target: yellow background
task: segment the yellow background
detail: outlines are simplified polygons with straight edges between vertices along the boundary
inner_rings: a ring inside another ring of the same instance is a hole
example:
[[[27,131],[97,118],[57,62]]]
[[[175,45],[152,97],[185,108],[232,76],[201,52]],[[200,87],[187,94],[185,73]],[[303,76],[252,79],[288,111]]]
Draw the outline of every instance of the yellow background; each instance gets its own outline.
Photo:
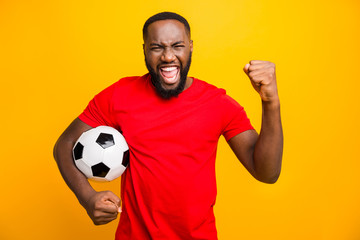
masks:
[[[215,209],[219,239],[249,239],[260,240],[299,239],[360,240],[360,222],[359,125],[360,3],[355,0],[322,1],[254,0],[191,1],[90,1],[0,0],[0,91],[1,130],[0,147],[1,159],[0,176],[1,188],[0,239],[113,239],[117,221],[105,226],[94,226],[62,179],[52,156],[52,148],[57,138],[67,126],[85,107],[87,103],[95,94],[121,77],[145,74],[141,31],[144,21],[153,14],[166,10],[178,12],[188,19],[192,28],[194,51],[190,74],[223,88],[244,106],[256,129],[260,130],[261,106],[259,98],[241,69],[251,58],[276,62],[285,140],[282,176],[275,185],[262,184],[253,179],[238,162],[222,137],[220,141],[217,162],[218,197]],[[97,190],[110,189],[119,194],[119,180],[105,184],[93,183]]]

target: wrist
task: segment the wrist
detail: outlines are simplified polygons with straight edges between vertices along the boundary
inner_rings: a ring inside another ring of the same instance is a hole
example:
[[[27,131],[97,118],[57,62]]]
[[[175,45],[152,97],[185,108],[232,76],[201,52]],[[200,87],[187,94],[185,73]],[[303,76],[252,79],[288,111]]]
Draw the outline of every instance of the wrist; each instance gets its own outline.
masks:
[[[90,185],[88,186],[83,188],[81,192],[77,196],[79,202],[83,207],[87,208],[87,205],[92,197],[96,194],[96,191]]]
[[[264,109],[269,110],[279,110],[280,108],[280,102],[278,97],[276,97],[266,101],[262,100],[262,105]]]

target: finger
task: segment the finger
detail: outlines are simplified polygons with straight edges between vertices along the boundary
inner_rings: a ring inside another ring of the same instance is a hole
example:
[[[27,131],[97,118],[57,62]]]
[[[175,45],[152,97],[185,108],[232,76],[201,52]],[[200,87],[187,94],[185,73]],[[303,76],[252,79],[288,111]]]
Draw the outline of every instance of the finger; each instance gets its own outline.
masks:
[[[256,69],[258,70],[249,71],[249,74],[248,74],[250,78],[253,78],[257,76],[266,74],[263,69]]]
[[[108,202],[109,204],[107,208],[103,208],[102,211],[109,213],[113,213],[116,214],[123,212],[122,211],[121,205],[120,207],[109,201]]]
[[[121,212],[121,201],[119,197],[117,195],[110,191],[108,191],[106,195],[107,199],[106,200],[111,202],[116,206],[117,210],[117,212]]]
[[[260,63],[258,64],[250,64],[249,69],[247,70],[252,71],[253,71],[261,69],[264,69],[270,67],[268,64],[264,63]]]
[[[118,217],[102,217],[95,219],[95,222],[97,225],[101,225],[106,224],[116,219]]]
[[[268,61],[256,60],[252,60],[248,63],[250,63],[250,65],[257,64],[261,64],[268,63]]]
[[[107,199],[107,198],[104,197],[97,202],[95,204],[94,210],[98,212],[113,213],[117,213],[118,211],[118,207],[112,202]]]
[[[253,76],[255,77],[251,78],[251,81],[258,85],[266,85],[270,83],[270,79],[269,79],[268,75],[256,75],[258,76]]]
[[[275,69],[275,64],[271,62],[265,61],[250,61],[251,63],[249,69],[249,71],[251,71],[259,69],[270,70]]]
[[[118,206],[120,206],[121,201],[119,197],[117,195],[110,191],[107,191],[105,196],[107,199],[108,200],[112,202]]]
[[[105,218],[101,220],[100,219],[101,224],[106,224],[116,219],[117,218]]]
[[[94,215],[94,218],[98,220],[107,219],[112,219],[117,218],[118,214],[117,212],[112,212],[112,213],[101,211],[103,210],[99,210],[95,212],[94,211],[93,217]]]
[[[108,200],[106,200],[103,205],[99,208],[99,210],[105,213],[115,214],[119,213],[118,212],[119,207],[115,204],[112,202]]]
[[[117,212],[115,213],[103,213],[103,215],[101,217],[102,219],[107,220],[112,220],[117,218],[118,214]]]
[[[264,74],[273,75],[275,74],[275,68],[273,66],[269,65],[260,66],[254,65],[256,66],[251,65],[249,70],[249,74],[248,74],[251,78],[251,76],[255,76],[260,74]]]
[[[250,73],[249,72],[250,63],[249,65],[249,63],[245,65],[243,69],[246,74]]]

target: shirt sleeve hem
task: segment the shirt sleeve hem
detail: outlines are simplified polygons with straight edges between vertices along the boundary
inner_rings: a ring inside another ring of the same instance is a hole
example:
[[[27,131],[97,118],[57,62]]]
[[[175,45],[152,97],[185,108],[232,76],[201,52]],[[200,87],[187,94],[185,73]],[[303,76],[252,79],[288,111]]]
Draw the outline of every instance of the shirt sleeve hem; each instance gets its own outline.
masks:
[[[87,116],[83,113],[79,115],[78,118],[85,123],[90,126],[94,128],[99,126],[102,125],[97,122],[93,121],[87,117]]]
[[[232,131],[231,133],[225,134],[224,133],[224,137],[227,142],[232,138],[239,134],[249,130],[255,130],[253,126],[249,125],[251,126],[244,127],[246,128],[239,129],[236,131]]]

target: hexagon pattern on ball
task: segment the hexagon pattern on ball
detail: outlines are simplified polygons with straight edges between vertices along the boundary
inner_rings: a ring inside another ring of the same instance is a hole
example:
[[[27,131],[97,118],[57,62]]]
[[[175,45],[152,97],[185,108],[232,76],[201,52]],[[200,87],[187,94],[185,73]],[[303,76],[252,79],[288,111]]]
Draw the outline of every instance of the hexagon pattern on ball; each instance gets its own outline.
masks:
[[[75,144],[73,150],[73,156],[75,164],[77,167],[87,178],[98,181],[111,181],[122,175],[129,163],[129,148],[122,134],[112,127],[106,126],[100,126],[84,132],[79,138]]]
[[[105,149],[114,145],[115,145],[115,144],[114,140],[113,135],[105,133],[100,133],[99,137],[96,140],[96,141],[101,147]]]
[[[77,160],[81,159],[82,158],[84,146],[79,142],[78,142],[74,148],[73,152],[74,154],[74,159]]]

